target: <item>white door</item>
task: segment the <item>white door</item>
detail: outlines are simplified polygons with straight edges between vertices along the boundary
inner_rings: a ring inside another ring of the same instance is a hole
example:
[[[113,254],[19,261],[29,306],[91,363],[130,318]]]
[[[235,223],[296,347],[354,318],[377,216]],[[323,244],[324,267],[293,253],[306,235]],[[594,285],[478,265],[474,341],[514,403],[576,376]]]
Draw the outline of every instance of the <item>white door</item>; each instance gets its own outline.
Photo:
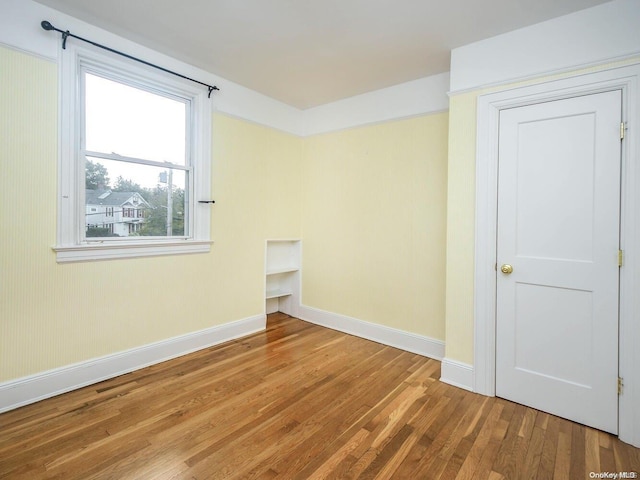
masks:
[[[611,91],[504,110],[500,112],[498,193],[497,280],[496,395],[612,433],[618,430],[618,320],[620,200],[620,158],[621,91]]]

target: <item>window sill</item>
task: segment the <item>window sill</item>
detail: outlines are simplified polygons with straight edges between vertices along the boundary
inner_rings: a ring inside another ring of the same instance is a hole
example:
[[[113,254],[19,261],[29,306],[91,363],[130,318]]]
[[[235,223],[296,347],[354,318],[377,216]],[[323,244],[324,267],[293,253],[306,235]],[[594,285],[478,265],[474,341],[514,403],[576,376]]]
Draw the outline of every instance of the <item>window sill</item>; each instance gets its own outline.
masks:
[[[57,246],[51,247],[57,254],[57,263],[68,263],[107,260],[113,259],[134,258],[154,256],[206,253],[210,252],[212,241],[199,241],[181,240],[183,241],[143,242],[123,242],[118,244],[112,243],[106,244],[100,243],[69,246]]]

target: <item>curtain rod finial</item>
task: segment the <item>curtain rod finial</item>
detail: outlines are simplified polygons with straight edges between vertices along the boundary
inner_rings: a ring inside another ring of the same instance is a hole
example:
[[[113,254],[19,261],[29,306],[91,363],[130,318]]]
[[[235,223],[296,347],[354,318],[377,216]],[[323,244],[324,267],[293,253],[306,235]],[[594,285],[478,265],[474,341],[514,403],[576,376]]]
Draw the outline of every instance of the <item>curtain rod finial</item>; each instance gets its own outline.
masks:
[[[49,30],[54,30],[55,27],[48,21],[45,20],[41,22],[41,26],[44,30],[51,31]]]

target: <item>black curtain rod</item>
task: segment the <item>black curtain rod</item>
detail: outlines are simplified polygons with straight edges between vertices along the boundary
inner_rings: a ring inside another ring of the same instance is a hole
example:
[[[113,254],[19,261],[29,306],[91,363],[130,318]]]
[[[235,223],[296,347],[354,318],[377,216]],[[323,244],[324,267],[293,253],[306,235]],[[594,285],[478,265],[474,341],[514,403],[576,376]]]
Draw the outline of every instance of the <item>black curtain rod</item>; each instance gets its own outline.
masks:
[[[168,73],[205,86],[208,88],[208,97],[211,98],[211,93],[215,90],[219,90],[218,86],[213,86],[178,73],[127,54],[100,44],[70,33],[68,30],[66,32],[55,27],[48,21],[42,21],[41,25],[44,30],[51,31],[55,31],[61,33],[62,37],[62,48],[66,50],[66,44],[68,37],[72,37],[90,44],[108,51],[122,56]]]

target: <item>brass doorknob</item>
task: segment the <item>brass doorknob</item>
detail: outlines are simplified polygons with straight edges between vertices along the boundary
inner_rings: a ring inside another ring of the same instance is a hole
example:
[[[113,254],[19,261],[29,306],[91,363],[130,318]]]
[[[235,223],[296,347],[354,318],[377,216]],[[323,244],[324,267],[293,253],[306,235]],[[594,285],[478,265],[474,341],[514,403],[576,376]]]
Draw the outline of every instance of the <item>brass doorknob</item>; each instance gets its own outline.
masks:
[[[513,272],[513,268],[511,265],[507,264],[503,264],[501,267],[501,272],[505,274],[510,274]]]

